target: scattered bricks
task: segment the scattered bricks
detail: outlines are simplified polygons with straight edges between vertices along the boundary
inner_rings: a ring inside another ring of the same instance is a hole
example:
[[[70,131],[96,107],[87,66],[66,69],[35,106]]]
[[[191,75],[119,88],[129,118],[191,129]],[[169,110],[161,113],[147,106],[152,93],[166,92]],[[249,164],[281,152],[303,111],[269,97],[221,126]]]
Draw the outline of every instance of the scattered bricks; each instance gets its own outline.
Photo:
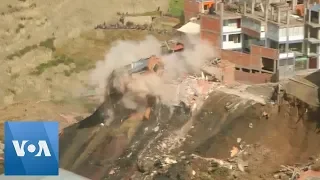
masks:
[[[208,81],[204,80],[200,79],[202,80],[199,80],[197,81],[199,89],[200,89],[200,93],[203,94],[205,94],[209,92],[210,85]]]

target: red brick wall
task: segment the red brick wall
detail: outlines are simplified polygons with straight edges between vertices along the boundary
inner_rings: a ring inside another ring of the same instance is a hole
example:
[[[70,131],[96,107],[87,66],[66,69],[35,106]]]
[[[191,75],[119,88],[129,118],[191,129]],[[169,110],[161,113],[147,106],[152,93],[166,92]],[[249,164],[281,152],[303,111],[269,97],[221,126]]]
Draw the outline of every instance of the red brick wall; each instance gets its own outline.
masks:
[[[221,50],[221,59],[230,61],[231,62],[235,64],[235,66],[242,67],[247,67],[248,69],[252,68],[253,69],[261,69],[262,67],[262,62],[261,57],[264,57],[269,58],[273,60],[278,60],[278,50],[263,47],[252,45],[251,48],[251,54],[248,54],[240,52],[228,50]],[[235,70],[234,74],[236,82],[237,81],[241,81],[255,83],[253,84],[261,83],[270,82],[273,74],[263,73],[252,73],[244,72],[240,70]]]
[[[261,56],[259,57],[264,57],[276,60],[278,60],[278,57],[279,51],[275,49],[269,48],[264,47],[255,45],[251,45],[251,54]]]
[[[222,68],[223,74],[223,83],[228,84],[233,84],[235,81],[235,66],[234,64],[229,62],[223,61],[224,62],[225,62]]]
[[[226,60],[234,64],[239,67],[246,67],[249,69],[262,69],[262,62],[261,58],[264,57],[274,60],[278,60],[278,50],[252,45],[250,54],[228,50],[221,50],[221,43],[222,39],[221,38],[222,28],[220,22],[220,17],[211,15],[202,15],[200,20],[201,34],[201,38],[210,42],[214,47],[216,53],[222,60]],[[233,81],[232,79],[239,81],[246,81],[254,83],[263,83],[271,81],[272,74],[260,73],[249,73],[241,71],[236,71],[234,67],[232,71],[231,68],[223,70],[231,73],[225,73],[226,81]],[[256,34],[256,36],[260,36],[260,34]]]
[[[241,27],[243,33],[253,37],[260,38],[260,33],[250,29],[249,28]]]
[[[219,17],[210,15],[202,15],[200,20],[201,36],[202,39],[207,40],[214,46],[218,48],[219,50],[221,47],[221,26]]]
[[[240,70],[235,70],[235,79],[236,81],[249,82],[254,84],[258,84],[263,83],[270,82],[273,74],[261,73],[250,73],[244,72]]]
[[[220,20],[219,16],[207,15],[202,15],[200,21],[200,25],[202,30],[212,31],[213,32],[220,33],[221,31],[221,27]]]
[[[262,47],[260,46],[252,45],[251,48],[251,53],[249,54],[244,53],[235,51],[227,50],[222,50],[221,57],[221,59],[225,59],[237,65],[246,67],[250,68],[254,68],[259,69],[262,67],[261,57],[265,57],[274,60],[278,60],[278,50],[273,49],[269,48]]]
[[[228,50],[222,50],[221,57],[223,59],[225,59],[237,65],[242,66],[250,67],[251,66],[250,59],[250,54],[247,54],[239,52]]]
[[[190,18],[197,16],[197,15],[199,12],[199,4],[195,1],[197,0],[184,0],[184,14],[185,22],[188,22]]]

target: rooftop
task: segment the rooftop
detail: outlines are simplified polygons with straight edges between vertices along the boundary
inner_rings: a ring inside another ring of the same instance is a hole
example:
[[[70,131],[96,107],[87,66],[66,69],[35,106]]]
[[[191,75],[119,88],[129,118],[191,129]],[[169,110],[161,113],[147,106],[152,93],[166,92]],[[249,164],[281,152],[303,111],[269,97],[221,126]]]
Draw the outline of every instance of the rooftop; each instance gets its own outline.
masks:
[[[239,13],[237,13],[225,10],[223,13],[223,19],[237,19],[241,18],[242,15]],[[221,12],[219,11],[217,12],[215,13],[220,16]]]
[[[269,13],[268,22],[271,23],[278,25],[280,27],[285,27],[287,26],[286,19],[286,12],[282,12],[281,18],[280,22],[277,22],[276,17],[277,19],[277,15],[276,13],[273,17],[273,21],[272,18],[271,13]],[[303,26],[304,25],[303,18],[298,16],[291,13],[290,12],[289,22],[288,26],[291,27]],[[248,13],[243,16],[245,16],[261,22],[261,24],[265,24],[265,15],[263,12],[259,11],[255,11],[254,14]]]

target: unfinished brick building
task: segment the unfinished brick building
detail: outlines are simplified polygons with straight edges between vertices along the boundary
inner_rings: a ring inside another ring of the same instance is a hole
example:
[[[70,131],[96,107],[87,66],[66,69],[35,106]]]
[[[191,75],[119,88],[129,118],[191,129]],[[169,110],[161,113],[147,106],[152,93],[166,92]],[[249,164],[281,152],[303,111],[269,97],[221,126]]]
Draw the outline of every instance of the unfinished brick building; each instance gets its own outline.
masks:
[[[185,22],[188,22],[192,17],[196,17],[200,14],[198,13],[208,13],[211,7],[212,9],[214,2],[214,0],[185,0],[184,3],[184,14]]]
[[[314,3],[316,4],[312,6],[308,3],[306,3],[305,28],[305,33],[306,39],[305,48],[306,54],[308,57],[305,62],[304,65],[309,67],[307,68],[315,68],[320,69],[320,34],[319,29],[320,31],[320,18],[319,14],[320,10],[320,1],[318,0],[318,1]]]
[[[247,81],[255,83],[261,83],[271,81],[275,81],[293,76],[298,71],[302,70],[319,68],[320,48],[320,43],[318,31],[320,27],[320,17],[319,15],[320,5],[315,5],[315,0],[306,1],[298,0],[283,1],[281,0],[270,0],[262,1],[256,0],[249,4],[245,1],[241,4],[229,1],[219,2],[214,2],[213,11],[202,13],[198,12],[197,17],[200,13],[200,38],[210,41],[216,50],[218,56],[223,60],[227,60],[234,63],[236,67],[235,79],[239,81]],[[192,2],[197,3],[200,2],[189,0],[185,1],[190,10]],[[312,23],[312,18],[317,20]],[[190,17],[185,15],[186,19]],[[299,14],[305,17],[299,16]]]
[[[243,81],[255,83],[261,83],[270,82],[273,77],[276,73],[276,67],[278,59],[278,50],[264,47],[253,44],[251,44],[249,48],[253,50],[249,53],[245,53],[243,49],[244,42],[243,33],[241,26],[243,17],[240,13],[234,13],[229,11],[225,11],[224,4],[220,3],[215,5],[215,12],[212,14],[202,14],[200,19],[201,31],[201,38],[207,40],[211,42],[215,48],[218,56],[223,60],[227,60],[235,64],[235,80],[239,81]]]

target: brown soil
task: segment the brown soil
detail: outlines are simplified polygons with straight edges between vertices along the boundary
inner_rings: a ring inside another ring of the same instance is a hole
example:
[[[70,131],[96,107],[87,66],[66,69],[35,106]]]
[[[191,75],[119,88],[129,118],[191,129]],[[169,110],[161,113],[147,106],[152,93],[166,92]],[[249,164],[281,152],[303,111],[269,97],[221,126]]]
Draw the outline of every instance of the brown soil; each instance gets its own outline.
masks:
[[[102,127],[98,125],[105,119],[101,115],[105,108],[112,108],[105,105],[93,115],[80,123],[66,129],[60,143],[61,163],[62,167],[93,179],[139,179],[147,177],[157,179],[227,179],[231,178],[251,180],[260,179],[274,179],[273,174],[280,169],[280,165],[308,161],[309,157],[316,155],[320,146],[319,137],[315,130],[315,123],[306,115],[304,120],[297,121],[297,108],[287,103],[282,104],[279,111],[278,106],[269,104],[265,106],[255,103],[251,100],[246,100],[236,96],[219,92],[215,92],[210,95],[199,114],[194,117],[191,129],[186,135],[176,134],[188,121],[190,117],[185,109],[177,108],[171,117],[168,107],[156,105],[152,109],[150,120],[139,123],[133,123],[134,119],[121,125],[120,120],[127,116],[131,113],[118,105],[117,116],[109,127]],[[204,157],[225,159],[229,157],[233,146],[240,147],[237,143],[237,138],[241,138],[243,143],[249,145],[246,156],[240,157],[249,163],[245,171],[222,169],[206,161],[195,160],[189,157],[190,154],[197,154]],[[158,167],[157,162],[161,161],[170,155],[177,160],[178,164],[172,164],[165,168]],[[263,111],[268,114],[269,118],[262,117]],[[129,130],[133,134],[132,139],[128,135]],[[182,143],[181,148],[176,144]],[[252,122],[252,128],[248,127]]]

